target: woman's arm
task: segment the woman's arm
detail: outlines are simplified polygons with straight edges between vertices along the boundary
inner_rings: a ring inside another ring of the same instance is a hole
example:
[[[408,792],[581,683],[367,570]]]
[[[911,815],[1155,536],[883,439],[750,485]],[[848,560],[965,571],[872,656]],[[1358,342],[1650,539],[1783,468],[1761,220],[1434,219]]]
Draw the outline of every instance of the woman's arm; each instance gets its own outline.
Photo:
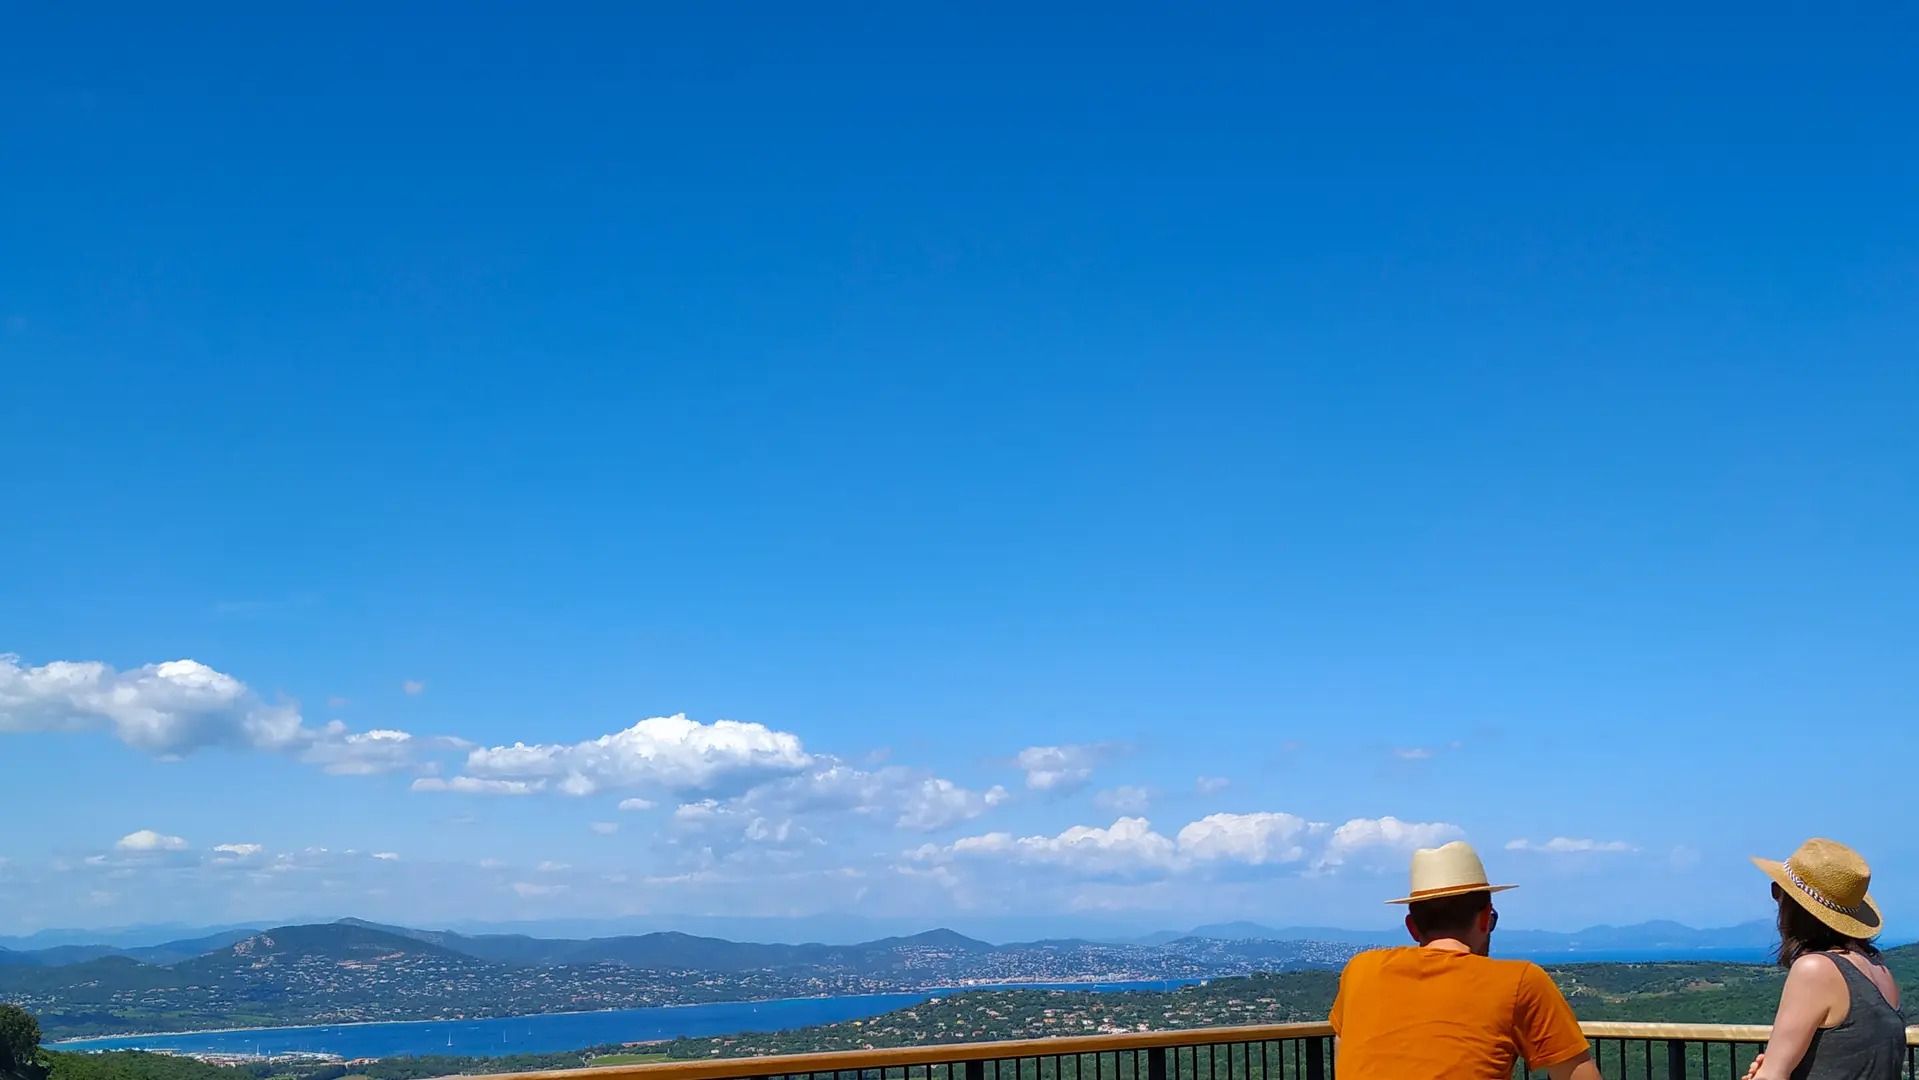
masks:
[[[1748,1075],[1753,1080],[1787,1080],[1802,1061],[1817,1030],[1829,1025],[1836,1007],[1848,1000],[1844,978],[1833,964],[1845,961],[1818,955],[1804,955],[1795,961],[1787,976],[1767,1047]]]

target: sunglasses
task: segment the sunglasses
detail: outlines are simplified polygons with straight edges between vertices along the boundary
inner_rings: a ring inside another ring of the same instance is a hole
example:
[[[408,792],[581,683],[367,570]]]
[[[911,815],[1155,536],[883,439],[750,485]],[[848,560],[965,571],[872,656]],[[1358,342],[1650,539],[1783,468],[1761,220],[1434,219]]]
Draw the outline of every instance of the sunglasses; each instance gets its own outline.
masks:
[[[1489,916],[1488,931],[1489,933],[1496,929],[1499,921],[1499,914],[1497,909],[1489,909]]]

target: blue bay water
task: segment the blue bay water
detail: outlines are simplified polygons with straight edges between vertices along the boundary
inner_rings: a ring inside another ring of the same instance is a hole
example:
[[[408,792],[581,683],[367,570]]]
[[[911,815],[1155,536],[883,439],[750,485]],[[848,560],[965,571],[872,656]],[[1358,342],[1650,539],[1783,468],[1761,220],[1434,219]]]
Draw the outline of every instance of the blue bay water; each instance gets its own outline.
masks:
[[[619,1043],[790,1029],[871,1017],[963,990],[1033,988],[1107,991],[1168,988],[1199,980],[1151,981],[952,988],[898,993],[704,1004],[477,1020],[397,1022],[111,1037],[59,1043],[59,1050],[153,1049],[190,1053],[273,1054],[303,1052],[332,1054],[347,1058],[434,1054],[490,1056],[520,1053],[551,1053]],[[1650,949],[1514,955],[1544,964],[1678,961],[1765,962],[1766,949]]]
[[[275,1054],[302,1052],[333,1054],[349,1059],[403,1055],[450,1054],[490,1056],[521,1053],[552,1053],[608,1044],[753,1031],[783,1030],[875,1016],[961,990],[947,989],[883,994],[722,1003],[529,1016],[501,1019],[375,1023],[111,1037],[63,1042],[53,1048],[60,1050],[148,1049],[190,1053]],[[1171,987],[1182,983],[1153,981],[1092,984],[1053,984],[1005,988],[1049,988],[1103,991]]]

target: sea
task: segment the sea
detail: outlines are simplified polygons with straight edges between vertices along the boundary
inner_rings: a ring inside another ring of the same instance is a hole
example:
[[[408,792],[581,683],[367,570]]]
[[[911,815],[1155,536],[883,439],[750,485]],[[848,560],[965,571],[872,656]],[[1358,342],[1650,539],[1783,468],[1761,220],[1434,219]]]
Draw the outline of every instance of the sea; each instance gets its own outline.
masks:
[[[784,1030],[872,1017],[957,992],[985,989],[1041,988],[1107,991],[1175,988],[1185,982],[1156,980],[1132,982],[981,986],[880,994],[719,1003],[526,1016],[503,1019],[372,1023],[121,1036],[60,1042],[49,1048],[65,1051],[140,1049],[188,1054],[249,1055],[326,1054],[348,1059],[435,1054],[487,1056],[527,1053],[553,1053],[601,1045],[749,1032]]]
[[[910,992],[672,1006],[478,1020],[392,1022],[120,1036],[58,1043],[59,1051],[137,1049],[193,1054],[274,1056],[295,1053],[335,1055],[345,1059],[434,1054],[489,1056],[525,1053],[552,1053],[602,1045],[727,1034],[784,1030],[871,1017],[963,990],[1033,988],[1109,991],[1171,988],[1202,980],[1155,980],[1130,982],[1027,984],[936,989]],[[1767,956],[1762,949],[1656,949],[1582,952],[1525,956],[1542,964],[1700,960],[1763,962]]]

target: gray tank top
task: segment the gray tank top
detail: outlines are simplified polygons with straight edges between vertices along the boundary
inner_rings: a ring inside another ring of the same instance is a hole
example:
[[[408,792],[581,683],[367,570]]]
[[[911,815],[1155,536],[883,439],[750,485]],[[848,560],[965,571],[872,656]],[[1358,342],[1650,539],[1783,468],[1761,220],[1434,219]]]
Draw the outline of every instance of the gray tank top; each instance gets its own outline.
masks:
[[[1799,1066],[1792,1072],[1792,1080],[1899,1080],[1904,1074],[1907,1056],[1905,1019],[1901,1011],[1892,1006],[1872,980],[1842,956],[1821,953],[1837,966],[1847,985],[1850,1003],[1847,1018],[1836,1027],[1818,1030]]]

